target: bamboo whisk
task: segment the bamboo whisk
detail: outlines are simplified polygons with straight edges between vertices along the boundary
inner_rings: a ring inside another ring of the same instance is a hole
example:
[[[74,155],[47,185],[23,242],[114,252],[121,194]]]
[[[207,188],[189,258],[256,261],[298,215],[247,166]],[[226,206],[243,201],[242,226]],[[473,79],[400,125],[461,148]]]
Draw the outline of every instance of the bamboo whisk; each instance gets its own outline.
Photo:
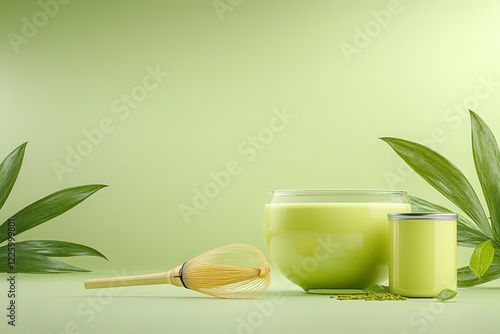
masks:
[[[270,282],[270,266],[262,252],[256,247],[245,244],[231,244],[208,251],[174,268],[167,272],[147,275],[119,277],[87,280],[83,283],[86,289],[161,284],[169,284],[193,290],[219,298],[254,298],[264,293]]]

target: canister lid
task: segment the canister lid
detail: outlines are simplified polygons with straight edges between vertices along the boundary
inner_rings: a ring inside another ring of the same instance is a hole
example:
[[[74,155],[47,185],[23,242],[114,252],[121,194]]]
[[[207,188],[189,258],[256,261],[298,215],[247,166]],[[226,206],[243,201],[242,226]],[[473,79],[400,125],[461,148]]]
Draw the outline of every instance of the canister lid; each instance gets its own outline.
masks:
[[[388,213],[388,220],[457,220],[458,215],[454,213],[432,212],[413,212],[409,213]]]

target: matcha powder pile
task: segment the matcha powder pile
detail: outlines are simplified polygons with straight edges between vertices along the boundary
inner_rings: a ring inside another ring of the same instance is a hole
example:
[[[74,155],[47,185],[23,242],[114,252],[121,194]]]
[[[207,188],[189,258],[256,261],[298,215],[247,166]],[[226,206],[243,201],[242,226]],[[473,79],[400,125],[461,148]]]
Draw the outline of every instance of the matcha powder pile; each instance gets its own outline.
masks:
[[[329,298],[335,298],[338,300],[354,300],[377,301],[394,301],[407,300],[407,298],[399,295],[397,295],[390,293],[375,293],[373,294],[369,294],[363,295],[365,294],[355,295],[351,294],[343,295],[332,296]]]

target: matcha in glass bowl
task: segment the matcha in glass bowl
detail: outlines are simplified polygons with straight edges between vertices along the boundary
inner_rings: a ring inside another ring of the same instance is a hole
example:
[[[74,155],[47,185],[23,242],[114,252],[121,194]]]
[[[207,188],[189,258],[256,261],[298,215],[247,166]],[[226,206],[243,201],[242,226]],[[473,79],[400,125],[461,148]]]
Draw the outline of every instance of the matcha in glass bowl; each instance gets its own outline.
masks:
[[[265,206],[264,215],[264,234],[266,246],[272,262],[285,277],[308,292],[329,294],[344,293],[352,293],[386,281],[388,274],[389,226],[387,217],[388,213],[412,211],[407,193],[403,191],[383,190],[354,190],[301,189],[297,190],[277,190],[270,192],[268,202]]]

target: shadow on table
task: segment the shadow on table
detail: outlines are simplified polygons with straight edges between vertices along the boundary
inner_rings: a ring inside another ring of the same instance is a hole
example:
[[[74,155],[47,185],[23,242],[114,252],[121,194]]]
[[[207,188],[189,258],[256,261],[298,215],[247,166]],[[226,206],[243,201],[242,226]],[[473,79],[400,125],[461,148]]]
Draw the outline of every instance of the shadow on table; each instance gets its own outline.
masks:
[[[122,295],[118,294],[113,296],[113,298],[119,298],[123,299],[130,298],[143,298],[166,299],[192,299],[221,300],[229,300],[231,299],[217,298],[199,293],[199,295],[174,295],[176,296],[168,295]],[[293,297],[311,295],[303,291],[284,291],[274,290],[272,291],[268,291],[261,296],[252,300],[259,299],[269,299],[276,298],[276,296],[285,297]],[[97,294],[87,295],[59,296],[62,298],[76,298],[97,297],[101,294],[95,293]],[[248,300],[241,298],[236,298],[233,300]]]

